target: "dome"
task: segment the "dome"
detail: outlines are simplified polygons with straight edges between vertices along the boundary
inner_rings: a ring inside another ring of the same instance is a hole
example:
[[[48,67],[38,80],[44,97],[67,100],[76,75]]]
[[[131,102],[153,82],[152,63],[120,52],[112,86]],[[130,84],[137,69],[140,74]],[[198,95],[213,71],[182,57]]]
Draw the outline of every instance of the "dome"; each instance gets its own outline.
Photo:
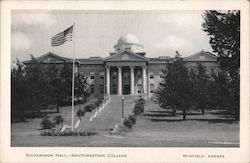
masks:
[[[126,44],[140,44],[138,37],[136,35],[129,33],[127,34],[126,34],[120,37],[117,44],[119,45]]]

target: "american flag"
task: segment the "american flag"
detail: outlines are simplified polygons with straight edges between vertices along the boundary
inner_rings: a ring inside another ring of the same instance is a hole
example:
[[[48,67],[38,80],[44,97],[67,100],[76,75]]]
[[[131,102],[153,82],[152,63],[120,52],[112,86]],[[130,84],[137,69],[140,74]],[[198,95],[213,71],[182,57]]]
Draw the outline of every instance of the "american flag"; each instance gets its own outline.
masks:
[[[73,33],[73,24],[72,26],[61,32],[57,34],[51,38],[51,45],[54,46],[59,46],[63,44],[64,42],[68,41],[72,41]]]

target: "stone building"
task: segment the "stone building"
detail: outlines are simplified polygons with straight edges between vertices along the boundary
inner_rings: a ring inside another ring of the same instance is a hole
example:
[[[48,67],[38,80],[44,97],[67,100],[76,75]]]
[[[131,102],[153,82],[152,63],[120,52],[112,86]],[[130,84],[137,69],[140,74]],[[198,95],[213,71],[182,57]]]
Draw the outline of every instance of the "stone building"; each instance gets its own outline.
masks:
[[[150,97],[159,85],[163,77],[163,73],[162,70],[166,68],[166,64],[173,59],[168,56],[160,56],[157,58],[148,58],[138,38],[132,34],[127,34],[120,37],[118,41],[110,55],[104,58],[98,57],[93,57],[81,59],[75,59],[76,67],[76,71],[88,77],[89,89],[93,96],[100,97],[107,95],[136,95],[138,94]],[[183,58],[188,69],[197,69],[198,63],[201,63],[206,69],[206,73],[217,72],[217,57],[208,52],[202,50],[188,57]],[[64,63],[72,63],[72,59],[59,56],[59,55],[50,52],[37,58],[38,61],[43,64],[56,63],[59,67],[64,65]],[[33,62],[30,61],[25,61],[26,66],[27,65]]]

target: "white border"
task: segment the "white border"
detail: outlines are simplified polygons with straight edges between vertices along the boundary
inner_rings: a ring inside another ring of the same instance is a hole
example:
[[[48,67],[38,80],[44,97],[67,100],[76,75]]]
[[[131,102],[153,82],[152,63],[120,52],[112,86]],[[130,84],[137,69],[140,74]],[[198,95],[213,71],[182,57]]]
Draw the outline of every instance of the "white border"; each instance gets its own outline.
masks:
[[[240,0],[236,1],[229,0],[225,1],[199,1],[194,1],[112,1],[41,1],[1,1],[1,79],[1,99],[0,122],[0,128],[1,132],[0,141],[0,162],[249,162],[249,2]],[[240,118],[240,148],[154,148],[95,148],[93,147],[89,148],[85,147],[81,148],[66,147],[60,148],[55,147],[51,148],[43,147],[35,147],[31,148],[23,147],[10,147],[10,79],[11,55],[10,50],[11,18],[10,13],[12,9],[67,9],[71,10],[75,9],[88,10],[208,10],[212,9],[219,10],[226,9],[224,10],[234,9],[241,10],[241,93],[241,99],[240,103],[241,107]],[[94,154],[107,153],[115,153],[119,152],[127,155],[127,158],[123,159],[101,158],[78,158],[74,159],[70,158],[26,158],[25,153],[49,153],[54,154],[59,152],[70,153],[73,151],[76,153],[90,153]],[[186,158],[181,157],[184,154],[220,154],[226,156],[223,159],[219,158],[208,159]]]

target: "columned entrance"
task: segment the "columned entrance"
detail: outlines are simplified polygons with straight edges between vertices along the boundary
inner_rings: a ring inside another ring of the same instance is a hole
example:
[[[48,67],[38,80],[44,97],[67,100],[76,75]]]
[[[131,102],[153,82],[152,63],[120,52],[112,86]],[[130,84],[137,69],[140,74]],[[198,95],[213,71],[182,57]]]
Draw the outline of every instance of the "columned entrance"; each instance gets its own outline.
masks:
[[[122,66],[106,66],[105,68],[106,76],[105,74],[106,80],[106,88],[107,92],[105,92],[109,95],[111,94],[116,95],[114,94],[121,95],[127,95],[132,94],[130,95],[139,94],[147,94],[147,79],[146,66],[129,66],[126,65]]]

